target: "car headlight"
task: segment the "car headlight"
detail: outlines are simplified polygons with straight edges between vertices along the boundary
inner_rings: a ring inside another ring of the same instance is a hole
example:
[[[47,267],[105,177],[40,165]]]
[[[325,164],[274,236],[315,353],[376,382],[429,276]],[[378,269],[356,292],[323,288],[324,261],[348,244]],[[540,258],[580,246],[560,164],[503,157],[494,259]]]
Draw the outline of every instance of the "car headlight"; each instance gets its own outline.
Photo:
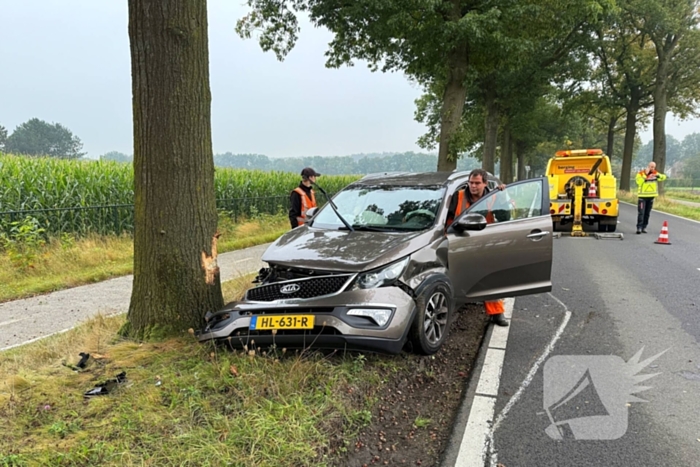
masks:
[[[372,271],[359,275],[356,283],[359,288],[368,289],[390,285],[400,277],[409,261],[409,256],[403,259],[390,265],[378,270]]]

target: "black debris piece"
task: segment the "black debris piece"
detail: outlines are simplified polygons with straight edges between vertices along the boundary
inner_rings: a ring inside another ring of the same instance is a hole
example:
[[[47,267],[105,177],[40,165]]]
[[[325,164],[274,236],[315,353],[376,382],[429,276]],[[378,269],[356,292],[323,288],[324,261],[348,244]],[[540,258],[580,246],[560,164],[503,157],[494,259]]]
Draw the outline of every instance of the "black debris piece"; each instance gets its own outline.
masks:
[[[115,378],[96,385],[94,388],[84,393],[84,397],[88,398],[96,396],[106,395],[113,391],[119,384],[126,382],[126,373],[121,371]]]

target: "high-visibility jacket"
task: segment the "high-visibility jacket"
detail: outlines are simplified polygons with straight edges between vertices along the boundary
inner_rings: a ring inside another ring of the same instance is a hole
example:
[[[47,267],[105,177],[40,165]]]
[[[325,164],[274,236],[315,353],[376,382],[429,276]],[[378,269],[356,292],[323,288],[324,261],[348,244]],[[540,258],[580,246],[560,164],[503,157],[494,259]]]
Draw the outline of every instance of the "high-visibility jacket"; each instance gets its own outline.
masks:
[[[462,189],[457,192],[457,203],[455,211],[454,218],[456,218],[471,206],[471,202],[466,195],[466,189]],[[492,209],[495,199],[495,197],[491,197],[487,204],[488,211],[486,217],[487,223],[494,223],[495,219],[493,214]],[[489,192],[485,191],[484,196]]]
[[[302,205],[301,210],[301,216],[297,216],[298,227],[304,224],[306,219],[308,210],[317,206],[315,197],[315,193],[313,189],[310,192],[311,196],[309,197],[305,191],[302,188],[298,187],[293,191],[299,194],[301,201]]]
[[[635,180],[638,187],[638,197],[645,198],[654,198],[658,196],[658,182],[666,180],[667,176],[654,170],[648,174],[643,170],[636,174]]]

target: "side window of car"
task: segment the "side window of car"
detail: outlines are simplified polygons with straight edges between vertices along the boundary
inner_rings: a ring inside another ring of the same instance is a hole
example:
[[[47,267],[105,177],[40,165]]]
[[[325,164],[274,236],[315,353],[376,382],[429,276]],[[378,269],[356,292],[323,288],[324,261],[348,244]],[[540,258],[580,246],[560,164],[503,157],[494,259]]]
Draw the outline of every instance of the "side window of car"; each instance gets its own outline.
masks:
[[[495,190],[473,205],[469,212],[482,214],[490,222],[504,222],[506,221],[537,217],[542,215],[542,196],[541,183],[534,181],[529,183],[524,183],[506,187],[503,191]]]
[[[456,188],[449,198],[448,203],[448,211],[446,223],[446,228],[450,225],[456,216],[456,212],[458,201],[458,197],[459,191],[467,189],[467,185],[466,184]]]

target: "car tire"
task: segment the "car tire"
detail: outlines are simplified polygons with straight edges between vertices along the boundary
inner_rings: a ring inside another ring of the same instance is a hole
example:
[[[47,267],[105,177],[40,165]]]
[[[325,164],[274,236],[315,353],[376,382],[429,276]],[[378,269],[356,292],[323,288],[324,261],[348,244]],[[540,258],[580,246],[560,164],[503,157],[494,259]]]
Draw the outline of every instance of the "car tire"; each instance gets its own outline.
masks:
[[[453,301],[450,288],[442,282],[436,282],[426,287],[416,299],[417,307],[417,312],[410,330],[410,339],[416,352],[426,355],[431,355],[438,351],[447,337],[453,314]]]

